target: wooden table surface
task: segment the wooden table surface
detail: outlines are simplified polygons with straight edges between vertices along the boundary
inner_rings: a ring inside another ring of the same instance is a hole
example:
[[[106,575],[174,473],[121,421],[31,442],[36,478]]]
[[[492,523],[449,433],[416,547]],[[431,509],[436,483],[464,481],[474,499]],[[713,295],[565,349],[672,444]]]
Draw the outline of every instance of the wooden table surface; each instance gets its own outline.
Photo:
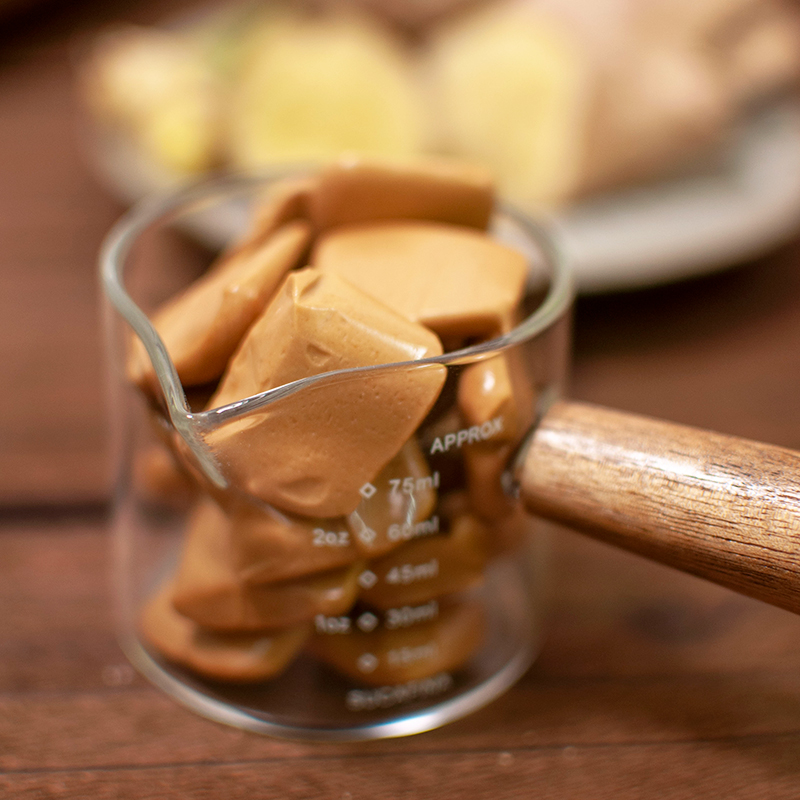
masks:
[[[318,745],[280,742],[224,727],[189,713],[134,674],[115,643],[110,613],[105,511],[108,494],[95,258],[100,239],[122,209],[93,177],[78,146],[69,60],[75,41],[111,10],[79,4],[52,8],[47,20],[29,17],[4,28],[0,36],[0,357],[4,378],[0,395],[0,796],[32,798],[440,798],[797,798],[800,794],[800,621],[797,617],[564,531],[557,536],[550,633],[538,662],[513,690],[488,708],[441,730],[410,738],[363,745]],[[800,449],[800,240],[754,263],[680,285],[616,296],[581,300],[577,305],[573,393],[578,398]],[[157,17],[155,4],[129,3],[128,18]]]

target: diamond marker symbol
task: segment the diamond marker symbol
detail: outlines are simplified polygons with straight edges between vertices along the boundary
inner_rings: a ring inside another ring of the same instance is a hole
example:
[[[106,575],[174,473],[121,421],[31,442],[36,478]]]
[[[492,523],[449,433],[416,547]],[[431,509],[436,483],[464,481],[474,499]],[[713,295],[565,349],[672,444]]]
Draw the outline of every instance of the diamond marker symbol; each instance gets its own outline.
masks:
[[[358,580],[359,584],[365,589],[370,589],[377,583],[378,579],[377,575],[373,572],[369,570],[365,570],[359,575]]]
[[[359,492],[364,499],[368,500],[375,495],[378,490],[375,486],[368,482],[360,488]]]
[[[358,533],[358,537],[363,543],[367,545],[371,545],[374,541],[377,535],[375,531],[369,528],[365,527]]]
[[[370,612],[364,612],[357,618],[357,624],[360,629],[365,632],[370,632],[375,629],[379,621],[377,617]]]
[[[370,653],[363,653],[357,660],[357,665],[360,671],[367,673],[373,672],[378,667],[378,658]]]

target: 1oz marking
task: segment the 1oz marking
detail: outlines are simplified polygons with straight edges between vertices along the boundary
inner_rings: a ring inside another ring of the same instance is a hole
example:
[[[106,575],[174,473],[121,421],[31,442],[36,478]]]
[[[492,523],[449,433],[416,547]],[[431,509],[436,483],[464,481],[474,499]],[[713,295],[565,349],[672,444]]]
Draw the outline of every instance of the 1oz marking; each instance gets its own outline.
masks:
[[[315,618],[315,629],[318,634],[345,634],[351,632],[351,620],[348,616],[330,617],[318,613]]]

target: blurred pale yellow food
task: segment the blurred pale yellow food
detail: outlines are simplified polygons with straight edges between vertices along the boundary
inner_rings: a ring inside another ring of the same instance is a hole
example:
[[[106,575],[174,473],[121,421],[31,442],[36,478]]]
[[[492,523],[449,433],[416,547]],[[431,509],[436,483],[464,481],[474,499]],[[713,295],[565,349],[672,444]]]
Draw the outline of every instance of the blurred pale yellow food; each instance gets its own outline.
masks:
[[[220,158],[220,120],[222,112],[219,81],[199,48],[189,39],[153,28],[121,26],[108,32],[98,40],[82,71],[84,95],[91,111],[98,120],[127,137],[161,168],[179,174],[202,172],[214,166]]]
[[[775,91],[795,79],[800,71],[800,37],[796,17],[780,3],[762,0],[505,0],[444,22],[432,36],[426,59],[442,147],[482,160],[495,171],[500,193],[529,207],[556,206],[593,192],[662,176],[681,167],[723,140],[753,100]]]
[[[285,161],[325,161],[348,149],[374,155],[410,155],[422,149],[425,143],[425,122],[421,101],[414,85],[411,66],[399,43],[374,21],[354,14],[308,17],[289,13],[268,18],[248,44],[249,56],[232,91],[227,120],[227,146],[231,165],[242,168],[252,168]]]
[[[346,6],[336,0],[317,0],[313,13],[306,5],[273,0],[239,10],[228,8],[174,29],[119,28],[100,38],[83,70],[84,93],[93,115],[107,128],[123,135],[147,158],[174,175],[204,172],[216,166],[252,169],[280,162],[325,162],[345,151],[400,158],[416,153],[448,153],[480,161],[496,175],[500,194],[530,209],[562,206],[590,194],[657,178],[691,165],[721,143],[751,107],[796,82],[800,71],[800,25],[797,7],[783,0],[437,0],[354,0]]]

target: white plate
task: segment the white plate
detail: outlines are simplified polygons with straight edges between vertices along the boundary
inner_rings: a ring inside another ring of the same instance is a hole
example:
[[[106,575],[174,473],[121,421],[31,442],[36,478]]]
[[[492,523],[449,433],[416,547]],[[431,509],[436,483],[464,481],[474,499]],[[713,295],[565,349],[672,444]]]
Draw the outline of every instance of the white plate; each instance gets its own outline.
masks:
[[[746,123],[721,159],[718,171],[673,180],[603,196],[576,206],[554,221],[575,272],[580,292],[589,293],[651,286],[717,270],[758,256],[790,238],[800,226],[800,106],[793,103],[773,107]]]
[[[766,110],[743,126],[726,153],[720,154],[718,171],[680,178],[605,195],[576,205],[551,221],[572,264],[580,293],[598,293],[651,286],[717,270],[758,256],[790,238],[800,225],[800,105],[785,103]],[[90,150],[101,178],[124,202],[133,202],[150,193],[168,188],[176,180],[147,163],[123,142],[96,138]]]

